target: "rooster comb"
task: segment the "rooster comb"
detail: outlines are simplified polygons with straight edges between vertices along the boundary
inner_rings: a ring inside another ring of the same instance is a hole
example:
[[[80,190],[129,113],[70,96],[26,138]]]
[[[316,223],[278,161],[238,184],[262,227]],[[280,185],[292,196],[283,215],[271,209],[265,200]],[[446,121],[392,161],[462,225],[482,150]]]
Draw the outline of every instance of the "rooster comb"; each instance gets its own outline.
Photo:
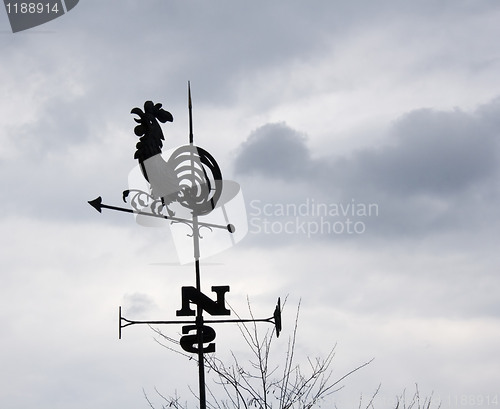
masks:
[[[157,120],[162,123],[169,122],[173,122],[173,117],[171,113],[163,109],[161,103],[157,103],[155,104],[151,101],[146,101],[144,104],[144,111],[137,107],[132,109],[131,113],[136,115],[140,118],[133,118],[139,124],[134,129],[134,133],[138,136],[142,136],[153,130],[153,125],[159,126]]]

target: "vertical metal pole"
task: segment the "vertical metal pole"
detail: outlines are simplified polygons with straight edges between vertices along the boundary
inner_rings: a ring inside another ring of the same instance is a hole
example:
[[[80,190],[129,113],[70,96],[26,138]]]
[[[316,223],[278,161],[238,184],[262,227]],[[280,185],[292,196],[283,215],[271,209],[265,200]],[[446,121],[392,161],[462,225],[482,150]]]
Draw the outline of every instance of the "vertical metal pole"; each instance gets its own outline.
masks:
[[[206,409],[206,397],[205,380],[204,361],[203,338],[203,310],[199,303],[197,305],[196,328],[197,332],[198,356],[199,391],[200,409]],[[193,213],[193,241],[196,281],[196,288],[199,293],[201,293],[201,286],[200,267],[199,260],[200,256],[199,245],[199,231],[198,216]],[[192,104],[191,97],[190,82],[188,82],[188,100],[189,122],[189,142],[192,146],[194,142],[193,134],[192,111]],[[194,159],[192,156],[191,161],[191,165],[194,173]],[[193,173],[193,187],[196,182]]]
[[[200,409],[206,409],[206,399],[205,380],[204,361],[203,338],[203,310],[199,303],[197,309],[196,323],[198,342],[198,361],[199,383],[199,389]],[[193,233],[194,255],[195,261],[196,287],[197,291],[201,293],[201,285],[199,255],[199,233],[198,216],[193,216]]]

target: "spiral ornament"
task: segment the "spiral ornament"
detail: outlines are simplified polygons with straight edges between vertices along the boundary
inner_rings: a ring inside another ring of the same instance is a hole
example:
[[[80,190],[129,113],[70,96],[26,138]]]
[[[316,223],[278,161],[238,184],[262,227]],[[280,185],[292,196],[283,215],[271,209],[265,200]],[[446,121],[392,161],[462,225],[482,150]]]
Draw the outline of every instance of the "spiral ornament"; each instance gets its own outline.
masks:
[[[193,216],[205,215],[211,212],[215,207],[222,191],[222,175],[219,167],[212,155],[202,148],[192,145],[185,145],[178,148],[173,152],[168,161],[175,173],[179,184],[179,189],[178,202],[184,207],[189,208],[192,212]]]

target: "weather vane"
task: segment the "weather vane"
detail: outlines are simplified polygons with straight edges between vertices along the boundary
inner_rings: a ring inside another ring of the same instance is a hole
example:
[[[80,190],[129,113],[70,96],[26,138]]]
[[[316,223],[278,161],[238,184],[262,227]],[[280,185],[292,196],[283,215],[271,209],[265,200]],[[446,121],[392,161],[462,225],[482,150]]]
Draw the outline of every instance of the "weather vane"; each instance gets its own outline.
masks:
[[[168,222],[174,234],[173,228],[178,225],[188,225],[189,231],[183,231],[178,248],[186,245],[186,237],[190,242],[195,270],[195,286],[181,287],[181,308],[175,312],[178,317],[195,317],[189,320],[138,321],[123,317],[119,306],[119,338],[121,339],[123,328],[137,324],[172,324],[182,325],[182,336],[179,342],[184,351],[198,355],[199,391],[200,409],[206,409],[204,354],[215,352],[216,331],[206,324],[254,322],[266,322],[274,324],[277,337],[281,330],[281,307],[279,298],[272,317],[260,319],[204,319],[203,314],[205,312],[212,316],[227,316],[232,313],[225,307],[225,294],[231,290],[228,285],[210,287],[216,295],[215,300],[202,293],[201,288],[200,261],[202,250],[207,254],[214,254],[214,249],[204,243],[217,236],[201,234],[203,227],[210,232],[223,232],[225,236],[230,236],[230,243],[235,244],[234,236],[238,234],[237,223],[231,221],[231,202],[236,201],[240,186],[235,182],[223,180],[219,166],[211,154],[202,148],[194,145],[191,92],[188,81],[189,144],[175,148],[166,161],[162,154],[164,137],[160,123],[173,122],[173,115],[162,108],[162,104],[145,101],[144,110],[135,107],[130,113],[137,115],[134,133],[139,137],[134,158],[138,160],[140,172],[145,180],[145,189],[131,188],[123,192],[123,201],[130,199],[131,209],[103,204],[101,196],[88,203],[101,213],[102,209],[106,209],[136,214],[137,221],[153,218],[163,223]],[[215,251],[224,249],[228,245],[219,245]]]

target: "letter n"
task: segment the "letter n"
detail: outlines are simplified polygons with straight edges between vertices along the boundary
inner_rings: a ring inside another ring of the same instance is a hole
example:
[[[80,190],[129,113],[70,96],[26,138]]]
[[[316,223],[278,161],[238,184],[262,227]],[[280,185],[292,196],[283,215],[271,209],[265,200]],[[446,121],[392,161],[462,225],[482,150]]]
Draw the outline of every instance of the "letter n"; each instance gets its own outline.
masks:
[[[217,300],[215,301],[211,299],[196,289],[194,286],[181,287],[182,301],[182,308],[176,311],[176,316],[193,316],[197,313],[190,307],[190,303],[196,304],[211,315],[230,315],[230,311],[225,306],[225,293],[229,292],[230,286],[212,286],[211,290],[217,294]]]

